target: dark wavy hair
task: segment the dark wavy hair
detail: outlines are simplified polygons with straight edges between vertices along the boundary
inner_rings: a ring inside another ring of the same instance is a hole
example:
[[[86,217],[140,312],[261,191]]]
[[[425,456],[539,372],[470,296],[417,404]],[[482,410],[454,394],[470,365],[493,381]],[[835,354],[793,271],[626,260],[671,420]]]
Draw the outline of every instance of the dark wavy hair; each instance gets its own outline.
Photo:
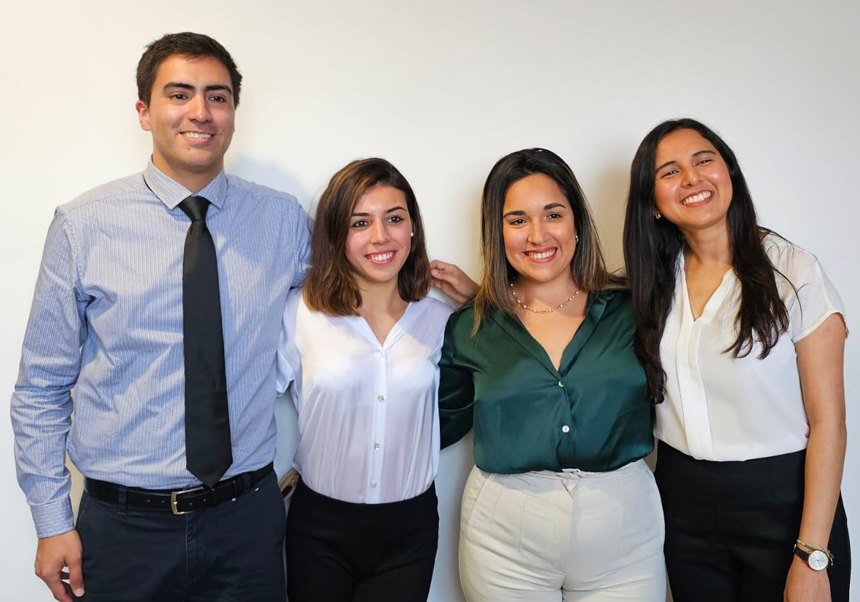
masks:
[[[759,359],[767,356],[789,324],[788,312],[779,294],[776,278],[777,271],[766,254],[761,241],[770,231],[760,226],[746,181],[733,151],[715,132],[696,120],[685,118],[663,122],[650,131],[640,145],[632,162],[623,238],[624,255],[628,280],[633,297],[637,330],[634,346],[646,372],[649,395],[656,404],[663,400],[665,376],[660,357],[660,342],[674,296],[678,258],[686,243],[679,229],[666,219],[655,219],[656,203],[655,197],[656,159],[659,144],[670,133],[683,129],[694,130],[713,145],[727,165],[733,189],[733,195],[727,215],[733,269],[741,285],[741,300],[736,320],[737,338],[725,352],[741,358],[751,352],[755,343],[760,345]]]
[[[317,208],[311,239],[311,266],[304,286],[303,297],[309,308],[334,316],[357,315],[362,300],[352,267],[346,258],[346,242],[353,210],[359,199],[375,185],[393,186],[404,194],[413,232],[410,252],[398,275],[398,292],[403,301],[418,301],[429,293],[431,278],[422,219],[414,192],[405,177],[387,160],[379,158],[369,158],[351,162],[334,174],[322,195]]]
[[[477,332],[482,319],[493,307],[514,315],[515,305],[510,293],[509,283],[517,274],[506,258],[503,235],[503,210],[507,192],[514,183],[531,175],[540,174],[546,175],[558,185],[570,204],[579,240],[570,265],[571,276],[576,285],[585,292],[593,293],[609,288],[621,288],[624,283],[623,279],[610,273],[606,268],[597,231],[586,199],[571,168],[557,154],[542,148],[530,148],[510,153],[499,160],[492,168],[484,186],[482,198],[482,233],[481,237],[484,274],[475,301],[475,323],[473,333]]]
[[[140,59],[137,68],[136,77],[139,100],[149,105],[151,99],[152,87],[155,81],[158,68],[165,60],[174,55],[199,58],[212,57],[219,61],[227,70],[231,79],[233,101],[236,108],[239,104],[242,77],[231,55],[219,42],[207,35],[190,32],[169,33],[149,44]]]

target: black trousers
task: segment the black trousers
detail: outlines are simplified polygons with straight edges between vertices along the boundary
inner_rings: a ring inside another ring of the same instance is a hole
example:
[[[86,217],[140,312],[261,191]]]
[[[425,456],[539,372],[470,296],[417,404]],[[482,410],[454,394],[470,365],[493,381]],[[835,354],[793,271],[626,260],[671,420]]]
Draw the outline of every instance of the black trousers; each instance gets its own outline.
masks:
[[[746,602],[782,602],[787,574],[793,559],[793,546],[798,535],[803,507],[805,451],[741,462],[715,462],[695,460],[660,441],[659,445],[656,478],[662,499],[666,526],[665,554],[670,585],[675,602],[741,601]],[[851,564],[847,519],[840,495],[828,547],[835,557],[835,564],[827,569],[833,602],[848,602]]]
[[[314,492],[300,481],[291,501],[286,533],[287,585],[290,602],[426,602],[434,566],[438,540],[437,498],[433,484],[424,494],[401,502],[379,504],[354,504],[333,499]]]
[[[86,595],[80,599],[89,602],[284,602],[285,596],[285,578],[283,560],[283,544],[286,516],[283,500],[278,489],[276,475],[271,473],[260,481],[253,490],[240,497],[214,507],[178,516],[164,510],[138,510],[96,500],[86,494],[82,497],[77,524],[83,547],[82,570]]]

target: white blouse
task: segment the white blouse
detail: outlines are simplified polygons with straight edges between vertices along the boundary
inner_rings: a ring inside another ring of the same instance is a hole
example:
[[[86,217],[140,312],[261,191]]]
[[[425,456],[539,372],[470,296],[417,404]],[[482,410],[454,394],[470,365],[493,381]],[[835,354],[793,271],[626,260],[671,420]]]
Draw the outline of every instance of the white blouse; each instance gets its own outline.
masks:
[[[280,395],[288,388],[298,411],[299,444],[293,464],[306,484],[317,493],[346,502],[375,504],[400,501],[418,496],[430,487],[438,471],[440,442],[438,408],[439,361],[446,322],[452,310],[445,303],[429,298],[411,303],[389,333],[384,344],[380,344],[365,320],[358,316],[334,317],[308,309],[302,297],[302,288],[289,293],[277,357],[277,387]]]
[[[693,319],[684,270],[683,253],[679,260],[673,306],[668,316],[661,343],[661,360],[667,376],[664,402],[656,406],[655,436],[673,447],[697,459],[716,461],[738,461],[795,452],[806,448],[809,430],[801,392],[795,344],[813,331],[832,313],[844,313],[842,302],[814,255],[771,233],[764,240],[765,250],[772,263],[794,286],[776,273],[778,289],[789,313],[790,325],[764,360],[759,359],[760,346],[757,342],[748,356],[737,358],[723,351],[731,346],[737,335],[735,321],[740,299],[740,284],[732,270],[728,271],[698,319]]]

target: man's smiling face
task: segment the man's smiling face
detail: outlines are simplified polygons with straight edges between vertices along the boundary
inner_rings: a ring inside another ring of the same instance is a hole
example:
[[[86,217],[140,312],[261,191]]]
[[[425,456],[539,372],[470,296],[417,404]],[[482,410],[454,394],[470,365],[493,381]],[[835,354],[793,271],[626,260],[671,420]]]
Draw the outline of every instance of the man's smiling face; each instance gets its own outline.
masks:
[[[226,67],[217,58],[173,55],[162,62],[158,68],[148,105],[140,100],[136,105],[142,129],[152,132],[153,140],[153,162],[163,173],[195,192],[215,177],[223,167],[223,158],[229,146],[234,130],[235,107],[230,75]]]

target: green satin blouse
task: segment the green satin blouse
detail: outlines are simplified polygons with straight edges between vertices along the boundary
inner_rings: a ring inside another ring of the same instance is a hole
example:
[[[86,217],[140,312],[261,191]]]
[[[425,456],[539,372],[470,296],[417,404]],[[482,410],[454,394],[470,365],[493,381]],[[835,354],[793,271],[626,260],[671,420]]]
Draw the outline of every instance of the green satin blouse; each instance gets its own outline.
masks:
[[[646,378],[633,349],[634,323],[630,293],[623,291],[606,291],[589,296],[584,320],[564,351],[558,371],[543,348],[529,333],[519,319],[496,309],[484,320],[476,336],[471,336],[475,311],[471,303],[460,308],[448,321],[439,365],[441,370],[439,396],[442,448],[457,442],[474,426],[474,461],[481,470],[494,473],[508,473],[575,468],[587,471],[609,471],[646,456],[653,449],[652,414],[646,395]]]

